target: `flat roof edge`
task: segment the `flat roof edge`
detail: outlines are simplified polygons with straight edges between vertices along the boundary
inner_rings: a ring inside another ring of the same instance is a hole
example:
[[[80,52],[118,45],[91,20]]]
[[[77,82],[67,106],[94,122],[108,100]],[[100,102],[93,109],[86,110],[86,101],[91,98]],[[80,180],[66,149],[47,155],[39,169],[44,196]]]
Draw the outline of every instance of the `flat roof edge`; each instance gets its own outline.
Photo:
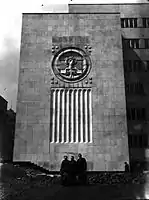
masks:
[[[76,14],[74,15],[79,14],[120,14],[120,12],[73,12],[69,13],[71,12],[65,13],[51,13],[45,12],[47,13],[22,13],[23,15],[26,14],[53,14],[51,15],[56,14],[54,15],[59,14],[63,14],[65,15],[68,14],[66,15],[71,14]]]
[[[113,3],[99,4],[70,4],[72,3],[68,4],[69,5],[74,5],[72,6],[77,5],[77,6],[80,5],[97,5],[95,6],[100,5],[140,5],[144,4],[147,5],[148,4],[149,6],[149,3]]]

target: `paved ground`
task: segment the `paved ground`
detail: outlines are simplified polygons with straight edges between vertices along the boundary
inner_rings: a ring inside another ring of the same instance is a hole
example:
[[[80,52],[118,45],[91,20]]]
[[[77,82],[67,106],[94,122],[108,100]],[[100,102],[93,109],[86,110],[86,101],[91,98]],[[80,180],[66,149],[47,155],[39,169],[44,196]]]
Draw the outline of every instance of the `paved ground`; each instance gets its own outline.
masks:
[[[126,199],[128,200],[135,199],[147,199],[147,196],[145,196],[145,193],[149,192],[149,182],[146,178],[146,183],[142,184],[136,184],[132,183],[112,185],[104,185],[100,184],[84,186],[73,186],[65,187],[60,185],[58,181],[54,182],[55,179],[49,177],[51,176],[37,176],[37,178],[29,178],[25,176],[21,176],[24,178],[18,178],[18,168],[15,171],[14,167],[11,171],[10,169],[3,172],[3,176],[0,176],[0,200],[58,200],[62,199],[67,200],[118,200]],[[148,198],[149,200],[149,195]]]
[[[61,199],[70,200],[77,200],[75,199],[82,200],[93,200],[91,199],[98,200],[112,200],[117,199],[115,200],[126,199],[143,199],[144,197],[144,185],[128,185],[106,186],[99,185],[89,186],[74,186],[64,187],[58,184],[50,185],[49,186],[43,185],[38,186],[28,185],[24,187],[20,185],[16,187],[15,185],[11,186],[7,183],[3,184],[1,182],[1,199],[9,200],[19,200],[17,199],[26,200],[57,200]]]

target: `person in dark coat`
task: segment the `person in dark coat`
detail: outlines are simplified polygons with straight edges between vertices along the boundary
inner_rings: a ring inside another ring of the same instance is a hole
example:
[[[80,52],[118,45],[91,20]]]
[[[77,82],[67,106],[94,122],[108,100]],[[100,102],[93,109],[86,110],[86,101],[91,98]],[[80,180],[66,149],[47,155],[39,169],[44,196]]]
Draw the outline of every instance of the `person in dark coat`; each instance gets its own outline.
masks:
[[[69,181],[70,171],[70,161],[68,160],[68,156],[64,156],[64,160],[62,161],[60,171],[61,177],[61,181],[62,185],[69,185]]]
[[[74,158],[74,156],[71,156],[70,167],[70,172],[71,180],[71,184],[75,184],[76,182],[77,168],[77,163]]]
[[[85,158],[83,158],[81,154],[78,154],[77,167],[77,171],[78,179],[79,183],[84,184],[86,184],[86,178],[87,180],[86,173],[87,167],[87,163]]]

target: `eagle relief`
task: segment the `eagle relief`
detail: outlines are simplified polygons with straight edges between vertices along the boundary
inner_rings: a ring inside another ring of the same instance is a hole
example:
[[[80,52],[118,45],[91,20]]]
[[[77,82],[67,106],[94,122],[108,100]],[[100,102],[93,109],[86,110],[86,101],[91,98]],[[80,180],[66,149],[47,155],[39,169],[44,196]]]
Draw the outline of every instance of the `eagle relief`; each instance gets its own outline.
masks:
[[[69,47],[71,48],[64,48],[57,52],[52,61],[52,68],[54,73],[56,77],[65,82],[76,82],[80,81],[86,77],[90,71],[91,66],[91,62],[89,56],[81,49],[73,47]]]

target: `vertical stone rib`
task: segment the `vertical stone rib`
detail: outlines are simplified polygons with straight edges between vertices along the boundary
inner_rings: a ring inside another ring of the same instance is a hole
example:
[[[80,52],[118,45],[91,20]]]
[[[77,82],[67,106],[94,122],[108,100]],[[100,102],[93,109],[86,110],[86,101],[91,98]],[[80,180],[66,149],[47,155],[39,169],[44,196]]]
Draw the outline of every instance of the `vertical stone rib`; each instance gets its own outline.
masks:
[[[75,101],[76,111],[75,109],[76,115],[75,114],[76,119],[76,134],[75,132],[76,136],[76,143],[78,143],[78,90],[76,90],[76,94],[75,98],[76,96]]]
[[[59,142],[62,142],[62,94],[63,90],[61,88],[60,90],[60,103],[59,116]]]
[[[52,142],[53,138],[52,137],[53,123],[53,112],[54,114],[53,109],[53,90],[51,90],[50,101],[50,142]]]
[[[70,92],[68,89],[67,94],[67,100],[66,107],[67,105],[66,114],[66,143],[70,142],[69,141],[69,92]]]
[[[86,139],[85,138],[85,91],[87,90],[83,89],[82,94],[83,102],[82,107],[83,105],[83,141],[84,143]]]
[[[85,142],[86,142],[90,141],[88,139],[88,105],[87,107],[88,103],[88,99],[87,96],[88,90],[85,90]]]
[[[72,90],[71,95],[71,109],[70,107],[71,111],[71,143],[75,142],[74,141],[74,90]]]
[[[61,118],[62,116],[61,120],[62,118],[61,130],[61,138],[62,136],[61,143],[65,142],[64,141],[64,120],[65,114],[64,116],[65,104],[65,100],[64,102],[65,94],[65,90],[62,90],[62,108],[61,106],[62,114]]]
[[[52,116],[51,114],[52,118],[52,131],[51,135],[52,134],[51,141],[53,144],[54,140],[55,135],[54,137],[55,127],[55,101],[56,97],[55,99],[56,95],[56,91],[54,90],[53,89],[53,94],[51,99],[52,103]]]
[[[74,130],[73,137],[74,137],[73,141],[76,142],[76,90],[74,90],[74,95],[73,93],[74,97],[73,110],[73,120],[74,118],[73,122],[73,126]]]
[[[67,111],[67,90],[64,90],[64,142],[66,142],[66,133],[67,123],[66,119]]]
[[[83,91],[81,88],[80,93],[80,142],[83,143]]]
[[[55,119],[54,124],[55,124],[54,133],[53,132],[54,136],[54,142],[58,141],[57,140],[57,111],[58,113],[57,104],[57,100],[58,94],[57,96],[58,91],[56,89],[55,91],[55,117],[54,121]]]
[[[87,118],[88,122],[87,124],[88,132],[88,142],[90,142],[90,111],[89,113],[90,109],[90,105],[88,104],[90,104],[89,99],[89,88],[87,91],[87,116],[88,120]]]
[[[71,108],[72,106],[71,97],[72,93],[72,89],[70,90],[69,91],[69,142],[71,142],[71,124],[72,120],[71,122],[71,118],[72,112],[71,114],[72,110]]]
[[[89,133],[90,137],[89,142],[92,143],[92,102],[91,89],[89,89],[89,118],[90,122],[89,120],[90,128],[89,132],[90,134]]]
[[[80,142],[80,114],[81,116],[80,109],[80,90],[78,90],[78,142]]]
[[[57,132],[56,137],[56,143],[59,143],[59,134],[60,120],[60,91],[58,88],[57,93],[57,129],[56,134]]]

